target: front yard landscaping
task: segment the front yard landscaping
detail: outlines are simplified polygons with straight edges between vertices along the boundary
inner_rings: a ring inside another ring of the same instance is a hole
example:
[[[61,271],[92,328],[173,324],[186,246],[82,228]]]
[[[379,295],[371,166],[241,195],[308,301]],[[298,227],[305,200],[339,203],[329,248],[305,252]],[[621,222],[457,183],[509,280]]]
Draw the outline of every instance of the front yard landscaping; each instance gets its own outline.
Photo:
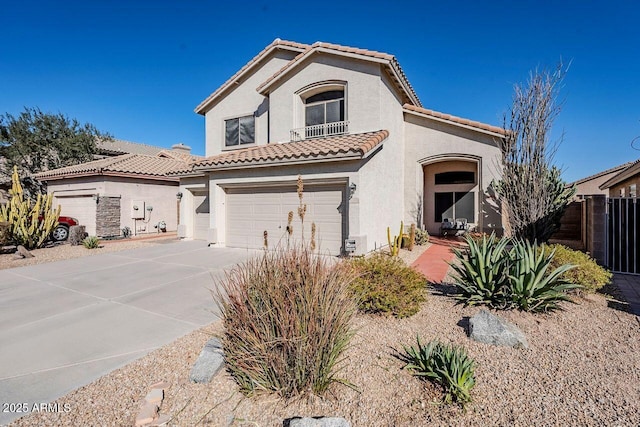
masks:
[[[189,373],[204,344],[213,336],[224,336],[223,323],[217,322],[188,335],[59,399],[57,403],[71,405],[70,412],[33,414],[15,422],[16,426],[41,425],[132,425],[149,386],[161,380],[169,382],[161,412],[172,417],[168,425],[187,426],[201,425],[224,426],[282,426],[284,420],[298,416],[326,416],[345,417],[353,426],[480,425],[640,425],[640,325],[634,315],[618,309],[614,300],[600,293],[572,297],[577,304],[559,301],[560,310],[540,313],[512,310],[492,311],[523,331],[528,341],[528,348],[498,347],[470,340],[467,335],[468,320],[481,309],[476,306],[463,306],[454,297],[456,290],[449,277],[445,282],[429,286],[426,298],[415,315],[405,318],[357,313],[351,321],[355,334],[338,364],[337,376],[348,381],[353,387],[333,382],[323,397],[312,396],[284,400],[269,393],[246,398],[230,373],[224,370],[208,384],[189,383]],[[474,362],[475,384],[470,393],[471,401],[464,406],[443,404],[443,389],[435,383],[418,380],[397,355],[404,347],[415,345],[417,335],[423,344],[433,340],[463,348]]]

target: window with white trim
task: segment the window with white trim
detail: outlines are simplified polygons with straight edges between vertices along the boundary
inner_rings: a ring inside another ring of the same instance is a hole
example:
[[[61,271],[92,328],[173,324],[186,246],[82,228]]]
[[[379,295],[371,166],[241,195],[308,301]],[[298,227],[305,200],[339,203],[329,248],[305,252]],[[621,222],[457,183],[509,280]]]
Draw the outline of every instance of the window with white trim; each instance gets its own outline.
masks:
[[[228,147],[236,146],[246,144],[251,144],[255,143],[255,119],[254,115],[251,115],[242,117],[225,120],[225,146]]]
[[[311,96],[305,100],[305,126],[312,126],[344,121],[345,120],[344,95],[344,90],[329,90],[331,91],[322,92],[315,95]]]

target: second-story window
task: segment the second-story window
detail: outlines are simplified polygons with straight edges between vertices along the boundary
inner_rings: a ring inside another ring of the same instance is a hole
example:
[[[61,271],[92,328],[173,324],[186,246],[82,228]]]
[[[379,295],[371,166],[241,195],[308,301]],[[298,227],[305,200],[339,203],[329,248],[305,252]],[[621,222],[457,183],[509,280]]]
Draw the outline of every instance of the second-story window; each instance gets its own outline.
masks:
[[[225,146],[230,147],[245,144],[251,144],[255,143],[255,117],[252,115],[226,120],[225,121]]]
[[[344,90],[332,90],[313,95],[305,100],[305,126],[312,126],[344,121],[345,120],[344,95]]]

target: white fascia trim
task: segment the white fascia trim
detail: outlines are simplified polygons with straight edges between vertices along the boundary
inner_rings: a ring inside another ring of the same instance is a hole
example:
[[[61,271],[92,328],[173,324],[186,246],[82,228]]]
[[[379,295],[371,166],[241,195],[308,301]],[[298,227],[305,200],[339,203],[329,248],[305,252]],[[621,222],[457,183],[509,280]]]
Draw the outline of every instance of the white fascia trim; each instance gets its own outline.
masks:
[[[415,115],[424,118],[443,123],[453,126],[462,128],[473,131],[504,139],[505,136],[501,134],[483,129],[463,124],[440,118],[403,108],[403,112]]]

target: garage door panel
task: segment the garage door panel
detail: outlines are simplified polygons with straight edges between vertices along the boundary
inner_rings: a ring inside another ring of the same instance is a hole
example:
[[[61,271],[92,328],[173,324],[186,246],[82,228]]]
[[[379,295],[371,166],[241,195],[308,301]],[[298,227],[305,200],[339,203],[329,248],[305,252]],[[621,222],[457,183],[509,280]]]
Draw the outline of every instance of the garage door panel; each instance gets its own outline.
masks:
[[[78,219],[80,225],[85,226],[85,231],[90,235],[96,235],[96,202],[92,196],[72,196],[68,197],[55,197],[54,206],[58,204],[61,206],[61,216],[69,216]]]
[[[293,228],[293,240],[301,239],[301,223],[298,215],[299,199],[294,185],[284,187],[231,189],[227,191],[226,202],[227,222],[226,245],[232,247],[247,247],[258,248],[263,246],[263,234],[266,229],[268,233],[269,245],[273,247],[279,242],[286,242],[286,229],[288,213],[292,211],[294,215]],[[327,251],[336,255],[340,253],[343,237],[342,215],[340,207],[343,202],[343,190],[334,186],[306,186],[303,202],[307,205],[304,234],[306,241],[310,239],[312,222],[316,222],[317,240],[322,251]]]

